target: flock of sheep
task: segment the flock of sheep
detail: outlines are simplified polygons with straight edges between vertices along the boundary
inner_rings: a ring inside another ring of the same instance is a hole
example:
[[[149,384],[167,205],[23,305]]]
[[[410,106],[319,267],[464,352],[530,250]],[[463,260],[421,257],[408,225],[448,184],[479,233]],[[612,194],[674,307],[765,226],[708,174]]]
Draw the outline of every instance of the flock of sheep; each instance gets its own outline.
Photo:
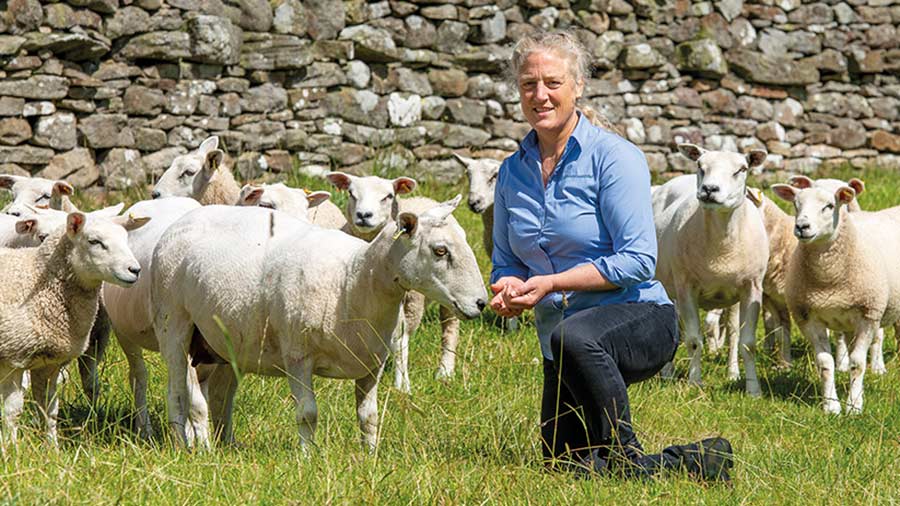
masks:
[[[416,180],[329,173],[326,179],[349,196],[344,213],[329,200],[329,192],[310,192],[281,185],[237,185],[214,136],[193,152],[176,158],[152,190],[153,199],[137,202],[121,216],[122,204],[88,213],[77,210],[68,199],[73,190],[66,182],[0,175],[0,186],[12,191],[14,199],[0,219],[0,268],[6,273],[6,289],[0,292],[0,392],[4,442],[14,441],[29,379],[51,441],[56,442],[57,384],[62,366],[77,358],[85,392],[93,401],[98,393],[97,367],[112,327],[128,361],[139,435],[153,437],[147,406],[148,375],[143,350],[160,351],[168,369],[168,421],[180,444],[206,449],[211,443],[210,424],[221,442],[233,441],[232,414],[238,371],[287,377],[296,405],[301,445],[312,444],[318,414],[312,375],[356,380],[357,415],[365,446],[377,445],[377,386],[388,354],[394,353],[395,387],[409,393],[408,341],[420,323],[428,299],[440,303],[442,352],[436,378],[453,376],[460,318],[476,318],[489,301],[481,274],[464,232],[452,215],[461,197],[441,203],[422,197],[397,198],[416,189]],[[755,367],[755,327],[761,308],[767,308],[766,331],[779,332],[782,361],[790,363],[790,313],[813,344],[824,387],[825,410],[839,413],[827,328],[846,334],[852,350],[838,353],[838,367],[852,371],[847,412],[860,412],[866,355],[871,343],[873,372],[884,372],[881,328],[896,323],[900,314],[900,272],[883,256],[890,241],[900,242],[900,208],[871,213],[860,211],[854,197],[864,188],[860,181],[792,179],[791,185],[774,185],[776,195],[796,205],[796,222],[745,181],[749,170],[761,165],[767,154],[712,152],[685,143],[679,150],[699,164],[697,174],[678,177],[654,189],[653,204],[659,242],[657,274],[677,304],[690,357],[689,380],[700,382],[701,328],[698,309],[728,308],[723,313],[709,312],[728,322],[711,322],[711,347],[722,347],[720,335],[732,335],[728,374],[738,379],[738,349],[744,360],[748,394],[761,394]],[[490,254],[493,198],[499,162],[458,157],[470,175],[469,207],[484,217],[484,244]],[[858,238],[875,233],[883,239],[879,245]]]

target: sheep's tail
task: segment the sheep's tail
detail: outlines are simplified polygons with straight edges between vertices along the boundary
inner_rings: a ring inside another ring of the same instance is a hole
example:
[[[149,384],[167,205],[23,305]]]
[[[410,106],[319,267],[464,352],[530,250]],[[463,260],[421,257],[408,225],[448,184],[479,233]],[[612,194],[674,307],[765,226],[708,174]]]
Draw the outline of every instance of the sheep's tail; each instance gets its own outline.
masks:
[[[608,117],[592,108],[591,106],[581,105],[580,110],[591,123],[596,126],[614,133],[620,136],[624,137],[624,132],[622,132],[618,126],[612,124]]]

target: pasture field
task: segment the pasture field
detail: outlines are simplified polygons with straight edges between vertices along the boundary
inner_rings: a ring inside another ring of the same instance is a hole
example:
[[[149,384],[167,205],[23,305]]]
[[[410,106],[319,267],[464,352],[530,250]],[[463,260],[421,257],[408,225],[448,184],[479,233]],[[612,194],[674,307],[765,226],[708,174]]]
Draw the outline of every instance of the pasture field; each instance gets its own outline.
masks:
[[[381,445],[369,455],[360,447],[351,382],[316,379],[319,419],[316,448],[308,458],[300,453],[292,399],[285,379],[244,376],[234,410],[237,446],[193,453],[174,449],[165,435],[165,369],[158,355],[148,354],[150,371],[150,409],[158,435],[152,443],[141,442],[134,434],[126,362],[118,345],[112,342],[102,366],[102,399],[93,410],[83,395],[74,368],[62,390],[59,451],[44,444],[35,407],[29,402],[21,422],[19,446],[0,456],[0,504],[453,504],[887,504],[900,503],[900,364],[895,339],[890,331],[885,343],[887,376],[866,375],[864,414],[854,417],[826,415],[819,406],[819,381],[808,345],[794,329],[794,369],[780,372],[763,352],[760,356],[764,398],[751,400],[743,392],[743,382],[727,381],[725,356],[704,357],[704,387],[695,389],[684,382],[653,379],[631,387],[634,421],[647,451],[719,434],[732,440],[737,455],[732,487],[699,484],[684,476],[672,476],[644,483],[602,478],[583,480],[542,471],[538,441],[538,410],[541,387],[540,351],[533,327],[524,324],[518,332],[500,332],[488,315],[462,324],[456,377],[446,385],[432,379],[440,351],[440,329],[434,305],[411,343],[410,368],[413,393],[408,396],[393,389],[391,364],[382,379],[379,395]],[[865,210],[900,205],[900,177],[895,172],[846,170],[826,174],[835,177],[862,177],[868,186],[860,201]],[[455,214],[465,228],[486,277],[490,264],[481,246],[481,221],[462,204]],[[423,184],[416,193],[442,199],[464,190]],[[292,174],[292,184],[330,190],[325,182]],[[837,374],[840,398],[845,398],[849,380],[847,373]],[[687,365],[683,350],[679,350],[678,374],[685,377]],[[139,191],[125,197],[140,198]]]

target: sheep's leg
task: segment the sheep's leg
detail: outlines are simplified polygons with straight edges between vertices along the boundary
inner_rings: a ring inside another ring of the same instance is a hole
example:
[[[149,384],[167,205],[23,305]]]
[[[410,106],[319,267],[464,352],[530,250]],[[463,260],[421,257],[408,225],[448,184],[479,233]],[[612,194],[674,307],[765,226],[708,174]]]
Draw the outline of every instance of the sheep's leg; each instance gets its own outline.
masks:
[[[147,405],[148,374],[141,347],[119,337],[118,341],[124,353],[129,366],[129,383],[132,389],[135,414],[135,423],[138,435],[141,439],[150,440],[154,435]]]
[[[287,371],[290,388],[296,404],[296,420],[298,424],[302,452],[307,455],[314,442],[314,435],[316,428],[318,413],[315,394],[313,387],[313,363],[311,359],[306,358],[287,363]]]
[[[2,443],[4,450],[7,444],[15,444],[17,440],[17,421],[24,407],[24,390],[22,387],[22,382],[23,370],[3,366],[0,370],[0,402],[2,402],[2,422],[3,424]]]
[[[775,330],[776,340],[780,336],[779,349],[780,352],[778,360],[778,367],[785,369],[789,369],[792,365],[791,348],[791,323],[790,314],[787,307],[782,306],[774,309],[777,316],[778,326]]]
[[[90,334],[88,348],[77,360],[79,373],[84,391],[90,403],[95,406],[98,401],[100,388],[99,382],[98,366],[104,355],[109,341],[110,329],[110,321],[104,306],[100,303]]]
[[[729,380],[736,381],[740,379],[739,356],[739,345],[741,330],[741,312],[740,305],[738,304],[731,307],[725,308],[723,315],[726,321],[724,334],[726,334],[729,345],[728,364],[728,372],[727,376]]]
[[[399,339],[397,339],[398,334],[396,331],[392,339],[394,348],[393,352],[395,369],[395,387],[406,394],[411,391],[408,368],[408,357],[410,336],[414,335],[421,323],[425,309],[425,296],[417,292],[410,291],[405,295],[402,307],[402,330],[399,334]]]
[[[448,380],[453,376],[455,369],[455,365],[459,336],[460,321],[451,311],[443,306],[439,306],[439,311],[441,320],[442,332],[442,354],[439,367],[434,377],[439,380]]]
[[[856,324],[855,334],[849,359],[850,363],[850,387],[846,409],[847,414],[858,414],[862,412],[863,404],[863,382],[866,369],[867,354],[872,343],[873,337],[878,328],[878,322],[869,320],[862,319]]]
[[[839,414],[841,410],[835,387],[835,365],[826,328],[818,322],[798,322],[802,333],[812,344],[816,357],[816,363],[818,367],[822,384],[823,409],[826,413]]]
[[[209,406],[205,395],[197,377],[197,370],[193,367],[188,367],[188,390],[190,397],[190,420],[194,435],[194,446],[209,450],[211,446],[209,423]]]
[[[377,389],[383,365],[378,371],[364,377],[356,380],[355,394],[358,420],[362,435],[362,443],[365,449],[371,452],[375,451],[377,444],[378,417],[377,404]]]
[[[744,293],[740,303],[740,350],[744,364],[746,380],[746,391],[751,396],[758,397],[762,394],[755,363],[756,349],[756,329],[762,302],[762,290],[761,283],[751,283]]]
[[[209,371],[205,382],[208,393],[207,397],[214,429],[218,441],[227,444],[234,444],[234,438],[232,420],[234,400],[238,385],[237,378],[231,365],[216,365]]]
[[[870,349],[870,369],[873,374],[882,375],[887,372],[884,362],[883,349],[884,335],[885,331],[884,328],[878,328],[875,333]]]
[[[192,443],[188,438],[187,426],[193,422],[189,418],[189,403],[193,401],[192,385],[189,361],[188,346],[193,330],[193,324],[187,314],[164,314],[161,310],[156,317],[154,325],[159,341],[161,353],[167,366],[168,374],[167,406],[168,412],[168,423],[175,437],[176,443],[187,447]]]
[[[724,338],[720,324],[722,317],[722,309],[714,309],[709,311],[708,310],[704,323],[707,340],[707,346],[711,354],[717,354],[720,350],[724,342]]]
[[[835,332],[837,337],[835,358],[836,356],[837,372],[848,372],[850,368],[849,359],[849,354],[846,334]]]
[[[58,445],[57,430],[58,408],[57,383],[59,376],[60,366],[51,366],[32,370],[32,389],[33,395],[38,405],[45,423],[47,438],[50,443],[54,446]]]
[[[512,317],[504,319],[505,323],[504,328],[510,332],[514,332],[518,331],[519,327],[519,322],[517,317]]]
[[[701,369],[701,362],[703,342],[700,332],[700,322],[697,303],[695,294],[683,284],[679,284],[679,289],[676,297],[678,313],[682,321],[682,325],[684,332],[684,340],[690,360],[688,378],[691,383],[698,385],[702,384]]]

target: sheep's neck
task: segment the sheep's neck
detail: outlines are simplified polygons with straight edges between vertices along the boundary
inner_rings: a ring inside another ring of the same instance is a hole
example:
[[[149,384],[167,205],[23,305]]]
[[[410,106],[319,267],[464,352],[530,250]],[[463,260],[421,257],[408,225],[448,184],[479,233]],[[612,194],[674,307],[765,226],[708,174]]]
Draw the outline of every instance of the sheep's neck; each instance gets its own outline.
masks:
[[[399,283],[397,275],[397,259],[393,253],[394,233],[397,227],[390,222],[369,245],[359,250],[352,262],[350,270],[357,275],[347,276],[351,283],[347,288],[348,300],[364,302],[357,305],[357,309],[370,314],[353,315],[386,324],[387,338],[393,330],[402,300],[407,290]],[[377,301],[371,299],[377,296]]]
[[[70,359],[82,352],[86,344],[98,307],[100,283],[85,282],[72,266],[72,243],[63,235],[55,240],[48,238],[38,258],[36,268],[39,273],[33,294],[26,295],[26,299],[40,300],[43,302],[32,304],[35,312],[33,320],[35,336],[40,336],[40,349],[34,354],[59,359]]]
[[[240,193],[240,188],[230,171],[223,166],[217,169],[204,189],[197,200],[203,205],[235,205],[239,201]]]
[[[739,208],[730,211],[714,210],[701,208],[700,216],[702,221],[703,235],[707,246],[713,250],[726,249],[737,245],[735,238],[741,235],[740,227],[743,220],[741,218],[745,216],[747,212],[747,206],[752,205],[748,202],[744,202]]]

